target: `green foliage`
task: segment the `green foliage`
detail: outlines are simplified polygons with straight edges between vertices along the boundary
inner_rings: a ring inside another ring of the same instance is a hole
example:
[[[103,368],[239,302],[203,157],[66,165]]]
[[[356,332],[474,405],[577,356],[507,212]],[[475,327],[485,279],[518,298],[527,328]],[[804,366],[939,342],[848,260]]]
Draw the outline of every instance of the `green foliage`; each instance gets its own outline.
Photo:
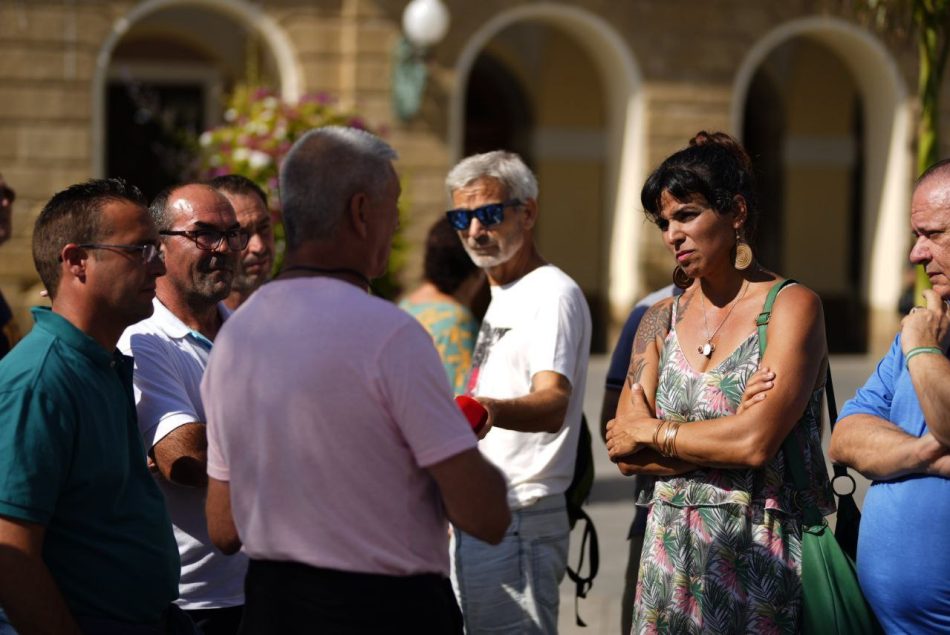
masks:
[[[202,178],[211,178],[227,174],[240,174],[257,183],[268,195],[274,218],[277,253],[274,270],[279,270],[282,263],[285,246],[283,226],[280,220],[278,181],[279,166],[295,141],[310,129],[332,125],[350,126],[381,134],[379,130],[372,130],[356,113],[339,108],[332,97],[324,93],[305,95],[296,103],[284,102],[269,88],[243,86],[237,89],[229,100],[224,116],[225,123],[202,133],[199,138],[199,171]],[[407,244],[400,231],[394,237],[387,275],[373,282],[375,294],[393,300],[399,294],[398,273],[405,264]],[[404,214],[400,208],[400,221]]]
[[[917,141],[917,174],[921,174],[931,165],[939,160],[939,101],[942,83],[950,49],[950,0],[856,0],[858,15],[863,17],[879,31],[903,37],[910,35],[914,38],[918,54],[918,97],[921,109]],[[930,287],[929,279],[921,268],[917,267],[915,303],[919,305],[923,304],[922,290]]]

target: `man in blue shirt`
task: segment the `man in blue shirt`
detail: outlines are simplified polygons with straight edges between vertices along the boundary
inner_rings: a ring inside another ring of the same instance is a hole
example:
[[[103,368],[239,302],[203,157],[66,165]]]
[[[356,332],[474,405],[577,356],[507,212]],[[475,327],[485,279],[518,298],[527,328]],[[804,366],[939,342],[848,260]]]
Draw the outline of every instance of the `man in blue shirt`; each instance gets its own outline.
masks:
[[[925,292],[927,307],[915,307],[902,323],[901,331],[869,380],[845,406],[831,438],[831,460],[847,464],[873,480],[864,503],[857,557],[858,574],[864,593],[887,633],[925,633],[950,632],[950,539],[946,530],[950,523],[950,370],[947,302],[950,298],[950,160],[941,161],[926,171],[917,182],[912,199],[911,224],[916,239],[909,260],[925,268],[934,290]]]
[[[166,271],[157,250],[158,234],[147,213],[141,193],[121,180],[107,179],[72,186],[54,196],[39,215],[33,233],[33,259],[52,303],[52,309],[35,308],[33,330],[0,363],[0,553],[0,601],[14,627],[22,633],[104,634],[109,633],[152,634],[190,631],[172,629],[168,621],[180,617],[168,607],[177,594],[179,566],[176,544],[160,492],[148,472],[132,397],[132,361],[114,349],[124,328],[151,315],[156,279]]]

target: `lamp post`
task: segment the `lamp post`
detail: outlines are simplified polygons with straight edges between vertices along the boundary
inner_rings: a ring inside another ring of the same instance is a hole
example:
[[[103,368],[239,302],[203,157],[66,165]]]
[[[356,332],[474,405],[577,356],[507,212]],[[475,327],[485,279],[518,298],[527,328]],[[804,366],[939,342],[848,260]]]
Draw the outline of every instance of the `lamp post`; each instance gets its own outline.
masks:
[[[450,17],[448,10],[440,0],[412,0],[406,7],[402,16],[403,35],[396,44],[393,55],[392,94],[395,113],[403,121],[410,121],[419,111],[427,80],[427,72],[425,56],[430,47],[442,40],[448,30]]]

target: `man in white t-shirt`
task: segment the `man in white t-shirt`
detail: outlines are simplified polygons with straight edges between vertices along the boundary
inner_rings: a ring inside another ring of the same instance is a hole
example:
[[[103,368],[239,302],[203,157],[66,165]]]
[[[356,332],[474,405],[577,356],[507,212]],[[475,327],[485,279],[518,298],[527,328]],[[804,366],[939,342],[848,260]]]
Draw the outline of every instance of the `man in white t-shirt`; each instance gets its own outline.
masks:
[[[369,295],[370,279],[385,273],[393,235],[398,225],[399,179],[392,165],[396,152],[373,134],[352,128],[326,127],[312,130],[296,142],[281,166],[280,187],[288,250],[281,274],[254,293],[225,325],[216,342],[201,389],[208,413],[208,523],[212,540],[226,553],[243,547],[250,558],[242,633],[397,633],[462,635],[461,616],[449,582],[448,521],[493,544],[501,539],[510,520],[502,475],[478,453],[476,437],[452,400],[452,391],[430,336],[414,318],[391,303]]]
[[[533,230],[538,218],[538,186],[534,175],[516,154],[500,151],[467,157],[450,171],[445,183],[454,208],[446,213],[473,261],[487,273],[493,296],[476,343],[468,390],[489,412],[488,426],[479,448],[506,476],[513,520],[501,545],[491,546],[459,529],[453,547],[454,580],[468,633],[556,633],[560,582],[565,572],[570,530],[564,494],[572,479],[580,429],[591,333],[590,312],[580,288],[569,276],[543,259],[534,243]]]
[[[222,302],[228,296],[239,255],[249,239],[241,228],[231,204],[223,195],[207,185],[193,183],[167,188],[154,199],[149,211],[161,235],[167,274],[157,280],[153,316],[128,328],[120,339],[119,348],[134,359],[133,383],[139,426],[172,520],[181,558],[181,574],[178,603],[206,635],[237,633],[244,603],[243,584],[247,563],[245,555],[224,556],[214,548],[208,535],[204,509],[206,486],[206,418],[199,387],[213,343],[229,312]]]

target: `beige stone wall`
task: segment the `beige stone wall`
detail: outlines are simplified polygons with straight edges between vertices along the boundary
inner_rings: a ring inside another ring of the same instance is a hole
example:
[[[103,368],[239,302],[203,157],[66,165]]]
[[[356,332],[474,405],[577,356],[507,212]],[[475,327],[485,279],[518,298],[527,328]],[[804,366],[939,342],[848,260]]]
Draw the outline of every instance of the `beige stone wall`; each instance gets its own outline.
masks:
[[[29,254],[30,226],[42,203],[57,189],[93,175],[92,146],[101,140],[92,138],[92,81],[97,53],[116,20],[141,3],[102,0],[78,2],[33,0],[0,3],[0,136],[0,170],[18,192],[14,239],[0,250],[0,287],[23,319],[25,307],[36,300],[36,279]],[[454,72],[459,55],[474,34],[500,13],[540,6],[528,0],[443,0],[451,10],[452,26],[447,38],[431,52],[430,81],[420,116],[408,123],[396,122],[390,108],[391,51],[399,35],[401,14],[407,0],[269,0],[253,4],[274,19],[290,40],[305,91],[327,90],[360,110],[370,122],[388,127],[388,138],[398,150],[409,217],[405,235],[411,244],[419,245],[429,224],[445,207],[441,183],[451,159],[448,105],[465,80]],[[780,23],[814,14],[816,3],[806,0],[677,0],[575,0],[561,3],[604,19],[631,51],[642,73],[645,124],[642,142],[644,168],[649,170],[701,128],[730,130],[735,73],[753,46]],[[654,229],[647,227],[635,249],[644,274],[640,293],[667,283],[671,263]],[[564,162],[551,165],[548,178],[579,178],[591,189],[605,178],[592,164],[576,169]],[[911,93],[915,82],[913,50],[890,44]],[[601,255],[593,270],[582,269],[580,274],[594,286],[605,284],[608,237],[602,236]],[[943,152],[950,155],[950,87],[945,89]],[[414,251],[405,275],[408,284],[419,277],[420,252]],[[562,243],[572,228],[544,239]],[[611,307],[616,317],[627,307]],[[569,24],[560,24],[562,32],[570,34]],[[585,51],[598,45],[585,41]],[[644,175],[622,175],[637,180]],[[608,196],[591,190],[590,196]]]

